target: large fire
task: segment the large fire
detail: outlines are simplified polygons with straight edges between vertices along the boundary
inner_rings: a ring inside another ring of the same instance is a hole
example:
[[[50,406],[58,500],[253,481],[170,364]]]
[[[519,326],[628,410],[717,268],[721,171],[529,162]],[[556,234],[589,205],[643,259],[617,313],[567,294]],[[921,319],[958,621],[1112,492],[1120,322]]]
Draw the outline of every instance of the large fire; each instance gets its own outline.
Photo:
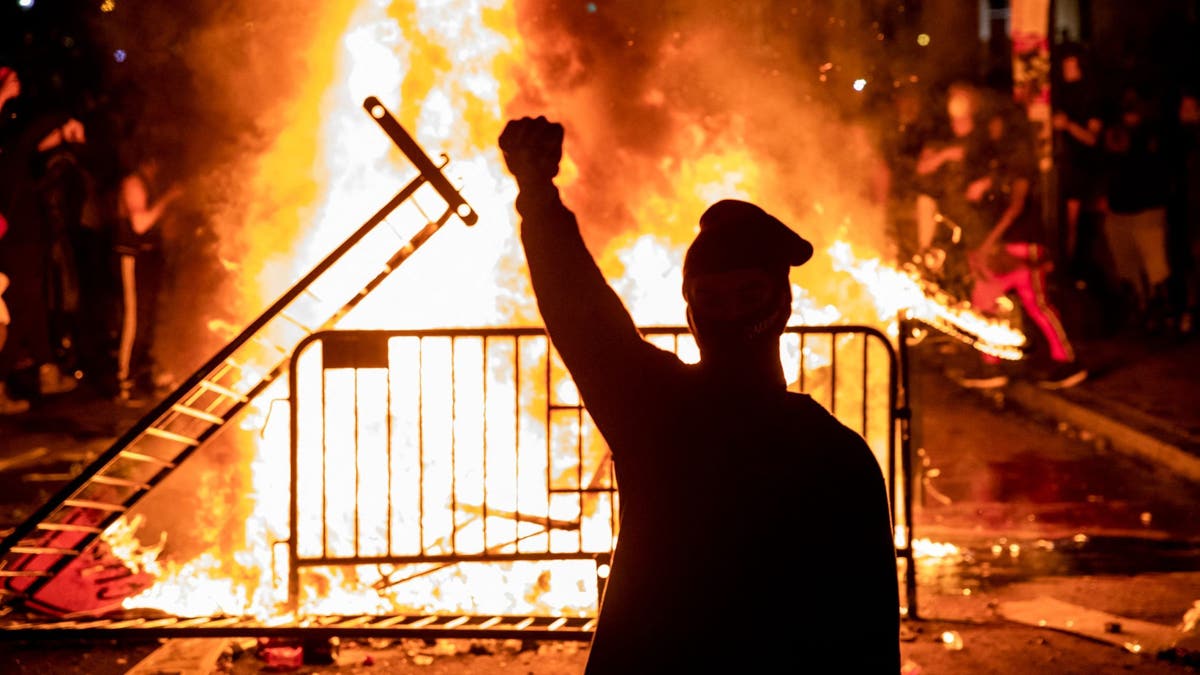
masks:
[[[351,12],[331,7],[316,44],[336,44],[335,54],[313,53],[315,66],[293,107],[292,124],[258,161],[257,180],[247,189],[290,198],[289,209],[261,204],[254,233],[241,235],[244,251],[230,265],[246,271],[240,280],[246,307],[265,307],[411,178],[411,168],[363,112],[361,102],[376,95],[431,153],[452,158],[445,171],[481,217],[473,228],[453,222],[340,322],[339,328],[410,328],[539,325],[516,236],[515,186],[506,175],[494,141],[508,116],[543,113],[566,124],[566,157],[559,185],[578,212],[593,251],[640,325],[681,325],[684,315],[679,273],[683,250],[694,234],[696,215],[717,198],[740,197],[763,203],[819,245],[818,257],[794,275],[794,324],[852,323],[879,326],[895,338],[901,310],[936,326],[956,326],[1004,356],[1021,346],[1021,333],[932,296],[916,278],[883,258],[883,212],[857,195],[853,185],[868,173],[861,134],[833,119],[803,112],[804,101],[775,87],[758,101],[780,126],[797,125],[772,145],[761,142],[769,133],[737,108],[706,113],[676,77],[722,43],[710,26],[663,40],[630,103],[666,121],[672,132],[639,146],[605,111],[612,107],[584,83],[589,75],[580,54],[553,40],[554,29],[503,0],[398,3],[364,0]],[[285,540],[296,536],[301,548],[312,545],[310,533],[288,531],[289,429],[272,414],[272,402],[287,398],[287,382],[279,380],[240,421],[256,441],[247,502],[254,511],[244,522],[241,550],[207,550],[182,561],[162,555],[163,543],[147,548],[133,537],[141,520],[122,521],[105,535],[120,556],[156,574],[157,584],[126,602],[126,607],[154,607],[185,616],[226,614],[280,617],[287,599]],[[415,570],[406,584],[378,584],[394,571],[369,566],[313,572],[299,597],[300,614],[450,609],[498,613],[593,611],[596,598],[594,567],[563,561],[549,584],[538,567],[518,563]],[[353,485],[354,473],[371,477],[386,459],[368,436],[358,467],[331,467],[324,480],[345,482],[344,498],[372,505],[371,481]],[[743,96],[748,85],[727,53],[700,71],[689,71],[697,86]],[[359,387],[363,399],[383,396],[383,381],[367,379],[323,386]],[[462,527],[460,546],[482,550],[478,524]],[[816,143],[818,125],[822,136],[842,134],[836,154]],[[350,412],[327,408],[327,425],[335,430]],[[350,517],[350,504],[331,505],[325,517]],[[295,246],[279,249],[279,232],[298,232]],[[519,26],[545,32],[537,43],[524,41]],[[330,531],[355,531],[364,524],[344,521]],[[518,503],[519,494],[489,496],[498,503]],[[607,543],[614,533],[600,528],[599,539]],[[579,3],[588,14],[599,12],[593,3]],[[805,358],[828,358],[816,350]],[[534,67],[551,60],[555,69]]]

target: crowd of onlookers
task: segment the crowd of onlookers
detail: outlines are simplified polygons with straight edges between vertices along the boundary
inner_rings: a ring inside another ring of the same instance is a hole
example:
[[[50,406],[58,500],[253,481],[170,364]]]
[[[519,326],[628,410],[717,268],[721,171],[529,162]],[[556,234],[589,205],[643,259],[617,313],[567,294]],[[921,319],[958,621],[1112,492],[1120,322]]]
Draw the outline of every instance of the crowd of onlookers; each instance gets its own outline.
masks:
[[[159,288],[164,275],[163,220],[179,189],[162,183],[157,160],[142,138],[120,138],[119,149],[119,157],[98,157],[84,124],[76,116],[23,95],[21,73],[0,63],[0,415],[28,411],[31,400],[74,390],[84,376],[117,400],[132,403],[168,383],[157,381],[151,353]]]
[[[889,228],[898,258],[981,311],[1011,316],[1029,325],[1033,357],[1024,360],[1023,371],[1049,388],[1070,387],[1087,378],[1087,368],[1076,359],[1069,332],[1079,339],[1125,335],[1137,337],[1193,335],[1200,285],[1200,92],[1186,82],[1164,89],[1137,82],[1104,86],[1087,71],[1083,50],[1064,44],[1055,61],[1048,115],[1037,118],[1006,89],[969,80],[927,90],[912,84],[895,89],[878,138],[886,176]],[[1012,369],[985,357],[959,380],[966,386],[993,387],[1005,384]],[[1063,322],[1063,299],[1096,307],[1096,320]]]

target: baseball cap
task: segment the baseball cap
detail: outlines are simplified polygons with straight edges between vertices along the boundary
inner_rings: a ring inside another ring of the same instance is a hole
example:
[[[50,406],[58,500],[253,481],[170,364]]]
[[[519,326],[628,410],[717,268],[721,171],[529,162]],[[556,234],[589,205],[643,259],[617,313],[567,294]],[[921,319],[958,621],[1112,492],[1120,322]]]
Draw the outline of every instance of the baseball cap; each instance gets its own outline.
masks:
[[[686,251],[683,266],[683,276],[685,280],[694,275],[752,268],[786,272],[789,267],[803,265],[813,256],[813,245],[775,217],[756,205],[742,200],[724,199],[711,205],[699,218],[700,232]]]

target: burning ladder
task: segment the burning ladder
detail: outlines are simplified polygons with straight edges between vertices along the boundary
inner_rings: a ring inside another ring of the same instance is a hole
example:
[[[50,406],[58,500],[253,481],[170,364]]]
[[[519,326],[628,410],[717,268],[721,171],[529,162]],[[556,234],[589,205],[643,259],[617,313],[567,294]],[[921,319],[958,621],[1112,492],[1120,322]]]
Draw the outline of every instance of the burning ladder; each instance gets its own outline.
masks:
[[[375,97],[368,97],[362,106],[420,173],[341,244],[79,474],[0,542],[0,597],[21,600],[33,608],[63,616],[87,616],[118,608],[122,599],[146,584],[105,553],[101,534],[207,442],[285,371],[293,349],[310,335],[333,327],[455,215],[470,227],[479,218],[440,170],[449,161],[443,156],[439,167]],[[436,220],[423,215],[426,222],[380,268],[363,265],[345,255],[369,237],[378,237],[377,228],[427,184],[447,204]],[[345,301],[331,298],[338,288],[360,289]],[[325,285],[332,292],[322,298]]]

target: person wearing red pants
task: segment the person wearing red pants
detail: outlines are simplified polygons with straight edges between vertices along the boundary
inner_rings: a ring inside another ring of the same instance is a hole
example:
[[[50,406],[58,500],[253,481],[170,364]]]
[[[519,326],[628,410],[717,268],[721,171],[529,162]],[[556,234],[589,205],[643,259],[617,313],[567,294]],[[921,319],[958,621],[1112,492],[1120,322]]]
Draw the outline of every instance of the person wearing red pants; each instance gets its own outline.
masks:
[[[1014,291],[1027,316],[1037,327],[1046,343],[1050,366],[1035,377],[1039,385],[1053,389],[1075,386],[1086,379],[1088,372],[1077,361],[1073,348],[1056,309],[1046,295],[1046,275],[1052,264],[1047,260],[1048,251],[1040,241],[1034,188],[1037,168],[1032,142],[1033,138],[1018,108],[1001,104],[982,117],[986,120],[976,156],[968,158],[968,172],[972,177],[967,184],[965,197],[968,202],[977,205],[985,231],[963,234],[967,244],[967,258],[974,279],[971,295],[971,303],[983,313],[995,312],[999,298]],[[1007,385],[1008,378],[994,357],[984,356],[977,370],[964,375],[959,382],[968,387],[987,388]]]

